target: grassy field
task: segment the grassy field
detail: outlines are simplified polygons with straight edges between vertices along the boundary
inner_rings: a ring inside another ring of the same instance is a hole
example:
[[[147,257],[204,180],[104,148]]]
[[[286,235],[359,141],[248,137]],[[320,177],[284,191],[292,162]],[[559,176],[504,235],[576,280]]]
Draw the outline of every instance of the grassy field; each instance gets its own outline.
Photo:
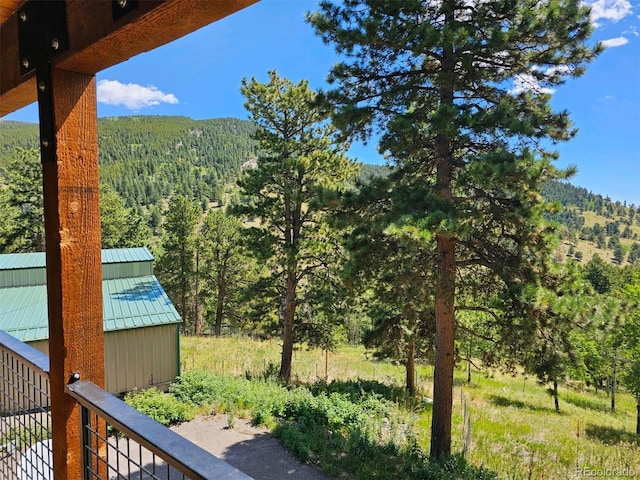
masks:
[[[458,371],[454,395],[453,450],[461,453],[468,443],[467,461],[473,465],[486,467],[505,479],[547,479],[599,477],[616,478],[640,478],[640,448],[635,432],[635,403],[630,395],[622,393],[617,398],[618,411],[614,414],[608,411],[609,402],[606,393],[582,392],[561,388],[560,395],[561,414],[554,412],[552,398],[530,377],[474,372],[470,386],[466,382],[466,372]],[[242,376],[258,376],[278,365],[280,347],[278,341],[256,341],[242,337],[222,338],[187,338],[182,338],[182,365],[184,370],[208,370],[227,375]],[[372,360],[363,347],[344,347],[328,354],[328,380],[360,379],[403,385],[404,369],[397,365]],[[294,352],[293,375],[298,382],[311,383],[324,376],[325,358],[323,351],[302,349]],[[430,425],[430,409],[414,409],[416,434],[421,446],[428,452]],[[422,396],[430,397],[432,366],[425,365],[418,368],[418,383]],[[465,423],[465,411],[470,421]]]

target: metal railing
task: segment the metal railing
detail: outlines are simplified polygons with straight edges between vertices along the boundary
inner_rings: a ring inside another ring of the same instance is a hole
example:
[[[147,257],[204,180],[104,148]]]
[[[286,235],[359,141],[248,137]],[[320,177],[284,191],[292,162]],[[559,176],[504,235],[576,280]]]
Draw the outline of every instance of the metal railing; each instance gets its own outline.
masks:
[[[0,478],[10,480],[49,480],[52,466],[50,402],[49,381],[49,358],[45,355],[4,332],[0,330]]]
[[[160,479],[165,480],[186,478],[200,480],[212,479],[251,480],[248,476],[172,431],[141,413],[89,381],[80,381],[67,385],[67,391],[82,407],[84,457],[89,479]]]
[[[119,399],[89,381],[79,380],[66,387],[67,393],[79,403],[81,409],[83,470],[85,480],[121,480],[125,479],[154,480],[175,480],[182,479],[205,480],[221,479],[230,480],[251,480],[251,478],[198,446],[134,409]],[[53,461],[49,380],[49,357],[0,330],[0,480],[53,480]]]

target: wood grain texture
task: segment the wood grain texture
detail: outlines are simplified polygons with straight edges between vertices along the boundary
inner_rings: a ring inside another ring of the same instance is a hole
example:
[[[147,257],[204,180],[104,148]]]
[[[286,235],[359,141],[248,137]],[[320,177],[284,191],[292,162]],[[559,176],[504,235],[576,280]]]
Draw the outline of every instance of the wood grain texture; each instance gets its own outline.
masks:
[[[67,18],[70,50],[52,60],[53,66],[63,69],[92,75],[104,69],[127,60],[136,55],[153,49],[177,39],[252,4],[258,0],[139,0],[138,8],[116,21],[112,19],[111,0],[67,0]],[[0,24],[0,117],[36,100],[35,83],[30,75],[20,77],[17,32],[17,11]],[[24,82],[29,82],[29,88],[22,88]]]
[[[23,4],[27,0],[0,0],[0,23],[3,22],[17,10],[19,6]]]
[[[102,306],[101,242],[100,235],[96,85],[94,76],[54,69],[48,87],[52,88],[56,137],[55,162],[43,164],[43,183],[47,268],[47,288],[49,315],[49,349],[51,365],[50,381],[51,385],[52,423],[55,478],[81,478],[80,421],[79,410],[72,398],[65,393],[65,387],[74,372],[100,386],[104,386],[104,352]]]

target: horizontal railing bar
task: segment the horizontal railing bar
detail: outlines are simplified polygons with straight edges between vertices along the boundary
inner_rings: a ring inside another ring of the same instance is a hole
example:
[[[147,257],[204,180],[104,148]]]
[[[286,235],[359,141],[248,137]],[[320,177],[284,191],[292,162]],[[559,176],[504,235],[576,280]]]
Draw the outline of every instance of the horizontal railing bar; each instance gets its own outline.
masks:
[[[0,346],[12,352],[17,357],[21,359],[25,363],[37,370],[48,377],[50,372],[50,366],[49,357],[43,353],[21,341],[12,336],[4,331],[0,330]]]
[[[250,477],[181,436],[148,417],[114,396],[89,381],[80,380],[66,386],[67,393],[73,397],[76,401],[105,420],[124,434],[161,458],[184,474],[195,480],[227,479],[232,480],[252,480]]]

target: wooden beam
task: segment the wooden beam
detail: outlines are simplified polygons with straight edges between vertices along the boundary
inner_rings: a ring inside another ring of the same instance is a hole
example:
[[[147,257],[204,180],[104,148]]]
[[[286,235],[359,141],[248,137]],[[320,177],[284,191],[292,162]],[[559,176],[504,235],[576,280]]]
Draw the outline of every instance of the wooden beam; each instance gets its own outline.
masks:
[[[136,55],[168,43],[252,4],[259,0],[139,0],[137,8],[118,20],[113,20],[111,0],[67,0],[66,9],[70,49],[52,60],[52,65],[62,69],[92,75],[104,69],[122,62]],[[36,87],[33,73],[21,77],[18,43],[18,10],[0,25],[0,117],[36,101]]]
[[[83,479],[82,472],[80,410],[75,401],[65,393],[65,388],[75,372],[99,386],[104,386],[104,355],[102,301],[101,247],[99,200],[96,88],[95,76],[53,69],[49,75],[39,75],[39,85],[51,90],[55,139],[54,162],[43,163],[43,187],[46,247],[51,403],[54,465],[54,478]]]

